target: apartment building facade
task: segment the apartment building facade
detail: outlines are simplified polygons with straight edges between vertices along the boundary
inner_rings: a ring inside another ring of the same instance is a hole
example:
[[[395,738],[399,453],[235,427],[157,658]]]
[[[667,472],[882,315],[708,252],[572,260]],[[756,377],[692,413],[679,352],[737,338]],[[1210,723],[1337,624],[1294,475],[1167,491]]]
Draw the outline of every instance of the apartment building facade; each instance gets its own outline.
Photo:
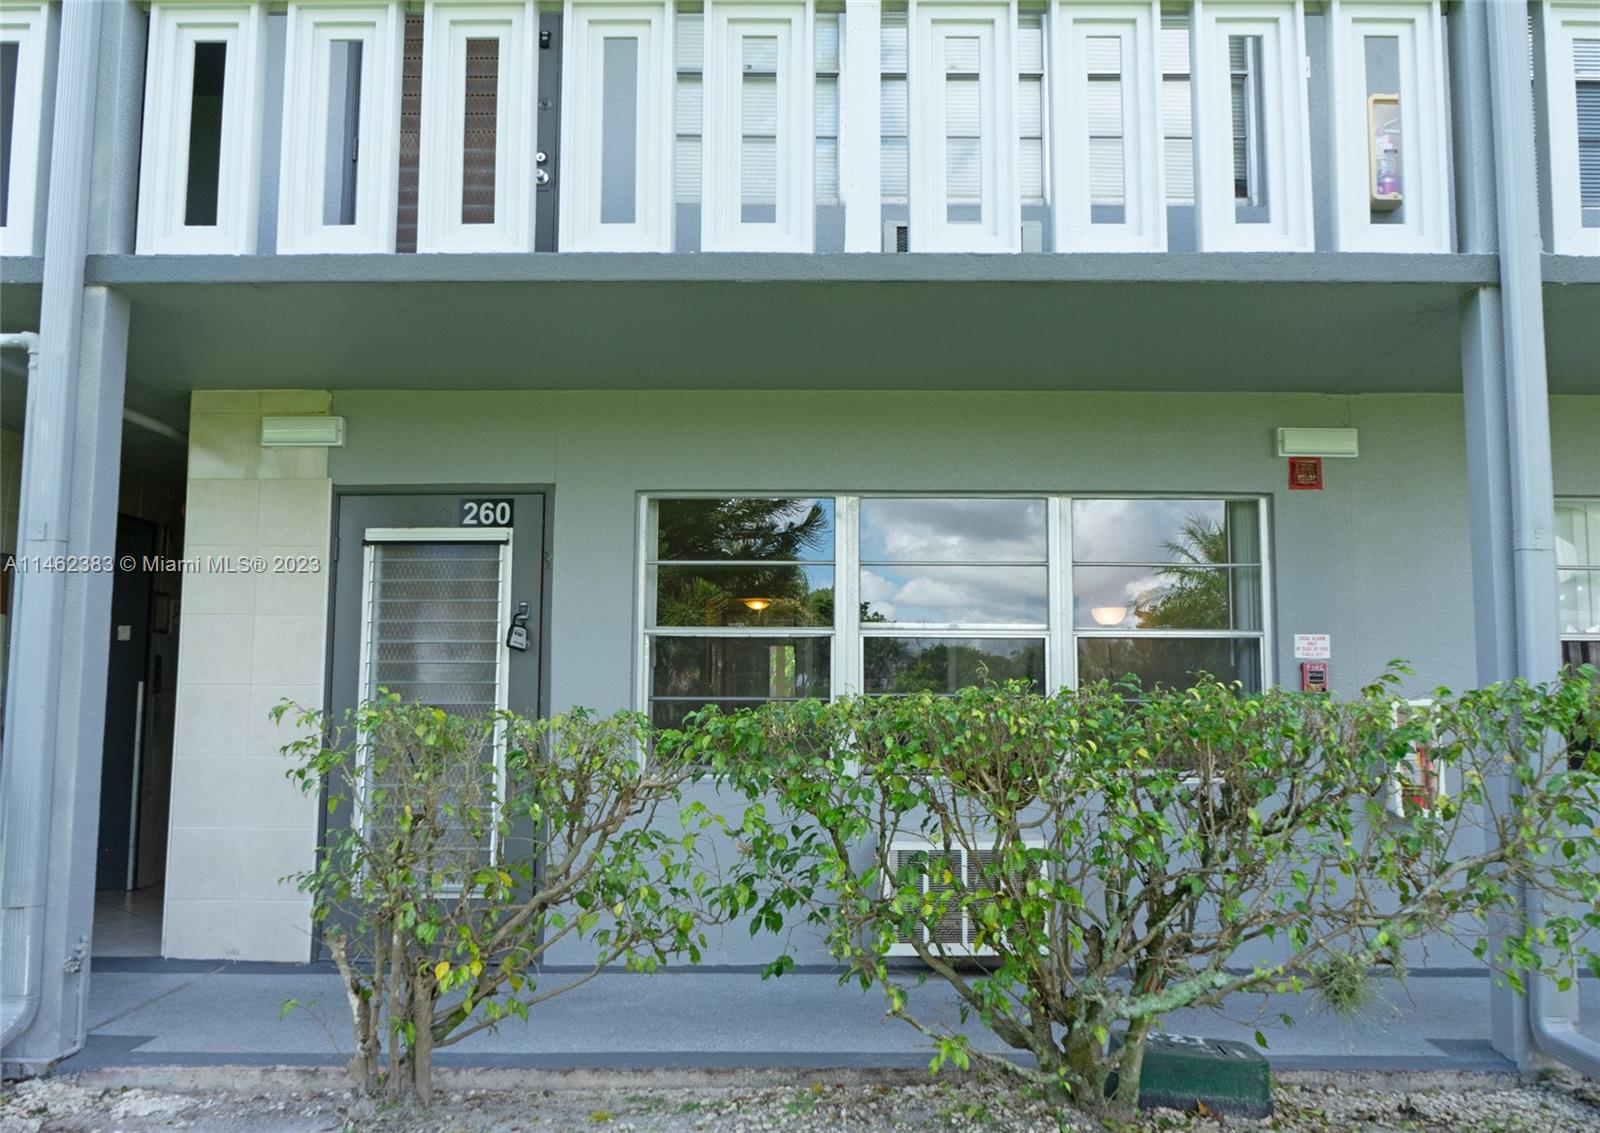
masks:
[[[6,930],[7,1058],[45,1063],[74,1048],[74,1005],[94,967],[94,893],[156,893],[160,956],[304,963],[318,954],[308,901],[283,879],[314,862],[325,811],[285,779],[274,703],[347,708],[382,686],[460,709],[636,708],[667,724],[702,704],[960,687],[987,672],[1054,687],[1129,673],[1171,684],[1201,671],[1247,683],[1354,690],[1398,657],[1414,665],[1413,695],[1600,659],[1600,24],[1593,5],[1374,0],[909,0],[568,0],[0,2],[5,155],[0,305],[5,354],[1,512],[7,529]],[[1526,1011],[1507,995],[1496,1003],[1496,1043],[1519,1059],[1531,1048]],[[720,943],[713,963],[766,959],[741,932]]]

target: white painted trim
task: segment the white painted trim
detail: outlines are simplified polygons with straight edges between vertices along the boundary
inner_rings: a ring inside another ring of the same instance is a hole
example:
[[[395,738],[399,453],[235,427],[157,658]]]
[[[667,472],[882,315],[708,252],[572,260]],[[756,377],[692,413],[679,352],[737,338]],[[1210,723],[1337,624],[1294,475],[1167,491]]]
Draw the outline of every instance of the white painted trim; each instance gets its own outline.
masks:
[[[1190,19],[1197,246],[1198,251],[1314,251],[1314,241],[1306,58],[1303,0],[1194,0]],[[1266,187],[1268,219],[1265,223],[1238,223],[1235,215],[1228,38],[1231,34],[1262,37],[1262,151],[1266,160],[1260,172]]]
[[[1057,251],[1166,251],[1165,171],[1161,113],[1160,0],[1137,0],[1086,5],[1058,2],[1053,5],[1049,22],[1050,79],[1056,135],[1053,146],[1054,230]],[[1124,161],[1124,222],[1093,224],[1090,180],[1088,38],[1115,37],[1121,39]]]
[[[512,540],[512,530],[508,528],[470,527],[380,527],[364,529],[363,543],[410,542],[470,543],[484,542],[491,543],[506,543]]]
[[[909,0],[910,195],[910,251],[1015,253],[1021,251],[1016,36],[1017,0]],[[953,37],[972,37],[980,40],[981,170],[981,220],[976,223],[950,223],[947,218],[945,93],[943,87],[946,41]]]
[[[674,92],[673,11],[672,4],[615,2],[611,0],[568,0],[564,11],[561,128],[561,157],[566,173],[559,199],[559,239],[561,251],[670,252],[674,249]],[[635,214],[632,222],[602,222],[604,41],[609,38],[630,38],[638,40],[635,184]]]
[[[881,118],[881,0],[847,0],[841,24],[840,125],[840,200],[845,210],[844,251],[877,253],[882,251]]]
[[[150,15],[136,249],[139,254],[253,254],[256,250],[266,42],[265,3],[199,5],[155,3]],[[216,225],[210,226],[185,225],[186,188],[195,45],[204,42],[227,42]]]
[[[382,0],[376,3],[347,3],[334,7],[305,3],[290,3],[287,23],[277,241],[277,253],[387,253],[395,251],[399,156],[399,118],[405,7],[397,0]],[[332,43],[347,39],[362,44],[357,137],[359,147],[355,196],[355,224],[324,224],[324,207]]]
[[[1448,148],[1448,107],[1444,71],[1444,32],[1439,0],[1330,0],[1328,15],[1328,57],[1333,183],[1332,231],[1335,248],[1340,251],[1440,253],[1451,252],[1450,159]],[[1399,91],[1389,92],[1400,95],[1402,222],[1372,222],[1370,153],[1364,40],[1369,36],[1392,37],[1398,41]]]
[[[742,0],[726,4],[707,0],[705,13],[702,220],[701,246],[704,251],[812,252],[815,209],[814,140],[814,8],[810,0]],[[747,37],[773,37],[778,43],[776,130],[777,138],[775,222],[755,223],[742,221],[742,40]]]
[[[533,251],[534,245],[534,164],[538,53],[537,43],[538,11],[532,0],[503,3],[456,4],[430,0],[425,11],[417,227],[417,252]],[[466,46],[469,39],[499,39],[494,220],[486,224],[463,224],[462,217]]]
[[[1584,227],[1579,182],[1579,161],[1574,49],[1577,39],[1600,39],[1600,11],[1590,2],[1571,3],[1547,0],[1542,4],[1538,28],[1542,49],[1536,52],[1536,89],[1542,103],[1541,114],[1547,137],[1547,166],[1541,179],[1542,205],[1547,216],[1545,237],[1552,253],[1572,255],[1600,255],[1600,227]]]
[[[7,189],[6,223],[0,227],[0,254],[8,256],[43,255],[59,19],[57,5],[43,2],[34,4],[6,3],[0,10],[0,42],[18,45],[12,118],[10,168]]]

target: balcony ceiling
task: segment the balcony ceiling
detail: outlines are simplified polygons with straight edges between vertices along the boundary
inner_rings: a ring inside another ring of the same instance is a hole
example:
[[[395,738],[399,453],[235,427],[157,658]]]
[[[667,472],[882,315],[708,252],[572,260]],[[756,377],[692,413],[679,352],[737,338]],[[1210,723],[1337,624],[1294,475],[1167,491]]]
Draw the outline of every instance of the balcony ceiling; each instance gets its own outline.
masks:
[[[181,426],[190,390],[218,388],[461,389],[589,388],[1138,390],[1443,393],[1460,390],[1459,304],[1464,293],[1496,274],[1493,257],[1320,255],[832,256],[537,255],[276,257],[90,257],[87,280],[124,290],[133,301],[128,406]],[[1546,258],[1546,300],[1551,389],[1558,393],[1600,393],[1600,265]],[[36,325],[38,287],[10,262],[0,308],[6,330]]]

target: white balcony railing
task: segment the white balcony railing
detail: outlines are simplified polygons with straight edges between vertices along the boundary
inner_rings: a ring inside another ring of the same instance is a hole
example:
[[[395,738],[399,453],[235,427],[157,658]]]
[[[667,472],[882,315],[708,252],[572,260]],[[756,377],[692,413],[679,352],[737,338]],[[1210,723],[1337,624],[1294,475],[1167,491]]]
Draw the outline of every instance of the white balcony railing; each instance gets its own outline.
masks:
[[[909,0],[901,5],[872,0],[566,0],[560,10],[529,0],[301,0],[280,17],[263,3],[156,0],[151,9],[138,242],[139,252],[648,251],[1301,251],[1324,250],[1450,252],[1453,241],[1444,29],[1440,0],[1329,0],[1308,16],[1304,0],[1091,0]],[[1590,4],[1550,0],[1541,11],[1541,127],[1550,161],[1546,216],[1555,250],[1600,252],[1600,26]],[[278,152],[276,192],[261,190],[262,153]],[[281,73],[267,68],[275,36],[283,41]],[[1326,176],[1314,184],[1312,152],[1321,149]],[[262,200],[276,200],[275,223],[262,223]]]

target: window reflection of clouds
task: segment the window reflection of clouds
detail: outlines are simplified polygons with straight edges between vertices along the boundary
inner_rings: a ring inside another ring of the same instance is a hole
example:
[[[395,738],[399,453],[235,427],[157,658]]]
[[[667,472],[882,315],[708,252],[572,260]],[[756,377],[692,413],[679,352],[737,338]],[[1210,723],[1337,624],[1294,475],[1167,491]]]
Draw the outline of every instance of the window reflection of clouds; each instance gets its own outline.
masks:
[[[866,607],[864,620],[921,623],[996,625],[1020,624],[1041,625],[1047,621],[1047,576],[1045,567],[978,566],[888,567],[863,567],[861,574],[861,598]]]
[[[1180,499],[1078,499],[1072,505],[1073,557],[1078,562],[1144,563],[1177,561],[1180,557],[1166,544],[1182,542],[1184,524],[1195,517],[1215,528],[1225,523],[1226,503],[1219,500]]]
[[[1046,561],[1045,507],[1043,499],[946,498],[863,498],[860,508],[860,557],[864,562],[890,561],[983,562]]]

